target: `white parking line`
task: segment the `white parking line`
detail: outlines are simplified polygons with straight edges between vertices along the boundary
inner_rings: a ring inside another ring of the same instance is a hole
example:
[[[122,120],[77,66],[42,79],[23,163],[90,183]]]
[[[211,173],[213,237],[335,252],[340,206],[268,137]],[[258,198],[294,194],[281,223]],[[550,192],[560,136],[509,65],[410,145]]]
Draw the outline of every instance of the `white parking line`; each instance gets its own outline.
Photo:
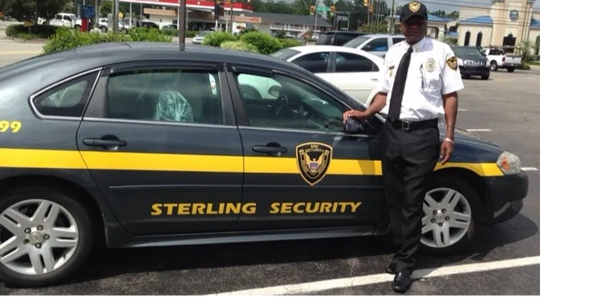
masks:
[[[489,129],[466,129],[467,131],[472,132],[489,132],[493,130]]]
[[[333,289],[391,282],[393,279],[394,275],[384,273],[378,274],[320,281],[297,284],[285,285],[221,293],[211,295],[278,295],[295,294],[315,292]],[[437,277],[468,273],[488,271],[540,264],[540,256],[522,258],[507,260],[451,266],[438,268],[414,270],[412,277],[414,279]]]
[[[522,167],[521,169],[524,171],[539,171],[539,169],[534,167]]]

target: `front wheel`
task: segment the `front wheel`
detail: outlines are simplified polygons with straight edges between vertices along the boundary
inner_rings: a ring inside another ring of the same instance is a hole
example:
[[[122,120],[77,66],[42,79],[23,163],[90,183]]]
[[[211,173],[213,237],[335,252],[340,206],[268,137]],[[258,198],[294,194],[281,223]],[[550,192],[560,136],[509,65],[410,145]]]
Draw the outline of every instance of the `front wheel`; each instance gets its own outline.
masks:
[[[480,200],[477,194],[469,184],[463,180],[452,177],[440,177],[435,179],[433,188],[427,192],[423,206],[422,231],[421,246],[425,251],[433,253],[451,253],[459,251],[464,247],[472,240],[476,233],[481,214],[481,207]]]
[[[8,284],[18,286],[35,287],[53,285],[72,275],[88,258],[94,246],[93,227],[91,223],[92,217],[87,209],[71,195],[62,191],[46,186],[28,186],[16,188],[0,195],[0,277]]]

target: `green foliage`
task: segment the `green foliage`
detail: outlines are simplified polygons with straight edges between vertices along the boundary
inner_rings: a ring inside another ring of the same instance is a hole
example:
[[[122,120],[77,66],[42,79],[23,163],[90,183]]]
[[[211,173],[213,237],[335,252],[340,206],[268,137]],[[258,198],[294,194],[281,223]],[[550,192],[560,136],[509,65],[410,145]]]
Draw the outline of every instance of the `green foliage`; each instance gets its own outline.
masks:
[[[43,46],[42,54],[46,54],[75,48],[78,47],[101,43],[116,42],[133,42],[137,41],[154,42],[172,42],[172,37],[167,35],[162,34],[159,30],[155,29],[148,30],[146,31],[135,28],[129,31],[129,36],[122,33],[109,32],[105,34],[85,32],[76,31],[65,28],[59,28],[55,35],[51,36],[50,40]]]
[[[174,37],[178,37],[179,35],[179,30],[175,29],[167,28],[169,29],[161,29],[161,31],[164,35],[168,35]],[[185,35],[187,38],[191,38],[195,36],[197,33],[197,31],[187,31],[186,30]],[[147,29],[149,28],[142,27],[142,28]]]
[[[388,25],[387,23],[383,23],[378,25],[374,24],[366,24],[359,27],[357,31],[359,32],[372,33],[387,33],[388,31]]]
[[[55,26],[45,25],[38,25],[30,27],[26,27],[20,24],[16,24],[14,25],[9,25],[5,30],[6,35],[10,37],[25,39],[35,39],[39,38],[44,39],[48,38],[56,33],[56,32],[59,27]]]
[[[237,41],[237,37],[232,34],[228,32],[222,31],[216,31],[218,32],[213,32],[205,36],[203,41],[203,45],[213,46],[218,47],[224,42],[229,41]]]
[[[283,48],[281,42],[274,37],[266,33],[258,32],[250,32],[240,36],[240,40],[253,45],[257,48],[259,53],[264,54],[270,54],[279,50]]]
[[[227,41],[220,44],[220,48],[230,49],[242,51],[258,53],[258,49],[253,45],[242,41]]]
[[[294,39],[279,39],[280,42],[282,46],[282,48],[288,48],[293,47],[305,45],[303,43],[298,40]]]

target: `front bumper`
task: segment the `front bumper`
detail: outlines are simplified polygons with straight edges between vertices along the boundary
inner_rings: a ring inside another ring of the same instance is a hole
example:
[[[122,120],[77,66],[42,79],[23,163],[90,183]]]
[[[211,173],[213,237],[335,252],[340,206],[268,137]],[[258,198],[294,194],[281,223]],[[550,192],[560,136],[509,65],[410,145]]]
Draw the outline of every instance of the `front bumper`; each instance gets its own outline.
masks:
[[[519,174],[490,177],[484,178],[489,189],[490,205],[490,209],[488,213],[486,225],[494,225],[512,218],[518,214],[523,207],[523,200],[528,195],[529,183],[528,175],[522,171]]]
[[[490,73],[490,68],[492,67],[473,67],[465,66],[461,66],[459,67],[461,75],[473,75],[478,76],[489,75]]]

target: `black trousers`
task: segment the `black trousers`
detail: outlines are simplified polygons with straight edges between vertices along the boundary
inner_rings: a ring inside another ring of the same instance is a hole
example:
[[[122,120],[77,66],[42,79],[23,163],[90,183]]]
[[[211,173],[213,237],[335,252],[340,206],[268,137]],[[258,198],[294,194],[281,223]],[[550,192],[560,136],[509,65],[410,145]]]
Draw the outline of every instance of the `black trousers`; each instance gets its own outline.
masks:
[[[439,131],[436,118],[434,126],[406,130],[389,121],[385,123],[381,138],[382,154],[382,164],[385,193],[389,211],[392,241],[396,251],[391,262],[397,272],[413,270],[416,262],[416,253],[420,244],[421,232],[421,220],[423,216],[423,204],[425,195],[430,186],[434,169],[439,158],[440,146]]]

